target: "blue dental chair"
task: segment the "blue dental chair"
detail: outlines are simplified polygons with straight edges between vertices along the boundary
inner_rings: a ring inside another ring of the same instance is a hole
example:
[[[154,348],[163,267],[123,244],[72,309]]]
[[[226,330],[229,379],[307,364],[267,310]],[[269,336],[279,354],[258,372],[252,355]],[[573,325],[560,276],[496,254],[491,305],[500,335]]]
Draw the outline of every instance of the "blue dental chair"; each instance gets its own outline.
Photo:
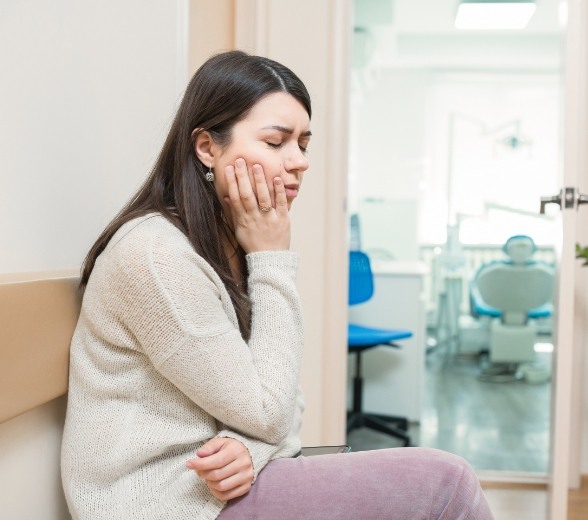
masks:
[[[482,266],[478,271],[471,286],[470,299],[473,315],[478,317],[485,316],[491,318],[490,331],[489,358],[490,366],[482,371],[479,378],[484,380],[505,382],[523,378],[519,368],[521,364],[533,362],[535,358],[534,345],[537,337],[536,320],[551,316],[554,281],[554,266],[531,259],[537,247],[531,237],[524,235],[515,235],[508,239],[503,249],[508,259],[491,262]]]
[[[355,372],[353,382],[353,400],[352,409],[348,412],[347,433],[357,428],[364,427],[401,439],[406,447],[410,444],[410,438],[407,432],[408,428],[408,420],[404,417],[368,413],[363,410],[363,379],[361,367],[362,354],[367,350],[380,346],[386,346],[394,348],[400,348],[396,341],[412,337],[412,332],[408,330],[375,328],[349,323],[348,328],[348,353],[355,356]],[[349,305],[361,304],[369,300],[374,292],[374,282],[369,257],[361,251],[349,251]]]

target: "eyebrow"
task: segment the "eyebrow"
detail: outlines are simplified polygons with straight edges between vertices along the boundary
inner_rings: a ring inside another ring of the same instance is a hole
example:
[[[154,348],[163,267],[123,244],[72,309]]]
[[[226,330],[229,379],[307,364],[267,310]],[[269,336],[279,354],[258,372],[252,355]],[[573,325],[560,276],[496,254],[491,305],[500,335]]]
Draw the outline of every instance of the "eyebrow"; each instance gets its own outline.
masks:
[[[290,135],[294,133],[292,129],[278,125],[273,125],[271,126],[265,127],[262,129],[267,130],[276,130]],[[312,134],[310,130],[301,133],[301,137],[310,137]]]

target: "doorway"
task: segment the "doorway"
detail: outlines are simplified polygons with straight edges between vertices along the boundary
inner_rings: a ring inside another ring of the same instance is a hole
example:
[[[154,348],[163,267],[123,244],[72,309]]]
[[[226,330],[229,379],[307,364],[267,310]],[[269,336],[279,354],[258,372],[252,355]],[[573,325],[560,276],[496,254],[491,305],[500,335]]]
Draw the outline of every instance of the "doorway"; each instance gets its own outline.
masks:
[[[509,261],[502,247],[512,235],[530,236],[535,244],[532,261],[554,264],[555,223],[548,215],[538,215],[540,196],[557,192],[558,172],[561,167],[562,28],[557,0],[540,1],[527,28],[517,31],[459,31],[454,28],[456,0],[356,1],[351,117],[349,200],[350,212],[359,216],[358,241],[379,268],[420,272],[419,303],[413,323],[424,322],[424,373],[407,375],[409,382],[394,393],[394,402],[378,400],[378,383],[384,384],[383,357],[400,368],[402,353],[373,353],[364,365],[366,408],[393,415],[411,415],[413,444],[436,447],[462,455],[479,471],[515,473],[544,480],[549,459],[551,339],[552,326],[549,312],[532,319],[535,335],[532,361],[497,368],[489,350],[494,317],[478,313],[472,305],[470,286],[484,263]],[[403,407],[406,394],[422,396],[418,413]],[[366,442],[382,448],[391,440],[365,433]],[[362,443],[361,432],[353,432],[352,444]]]

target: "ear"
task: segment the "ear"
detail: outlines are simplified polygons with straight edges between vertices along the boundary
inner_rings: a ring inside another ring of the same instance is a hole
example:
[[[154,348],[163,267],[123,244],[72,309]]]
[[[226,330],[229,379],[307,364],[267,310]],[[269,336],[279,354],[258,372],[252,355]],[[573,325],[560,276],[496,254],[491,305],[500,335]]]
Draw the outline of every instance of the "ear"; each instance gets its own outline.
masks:
[[[213,166],[215,153],[217,146],[209,132],[196,127],[192,133],[192,137],[194,144],[194,150],[196,157],[207,167]]]

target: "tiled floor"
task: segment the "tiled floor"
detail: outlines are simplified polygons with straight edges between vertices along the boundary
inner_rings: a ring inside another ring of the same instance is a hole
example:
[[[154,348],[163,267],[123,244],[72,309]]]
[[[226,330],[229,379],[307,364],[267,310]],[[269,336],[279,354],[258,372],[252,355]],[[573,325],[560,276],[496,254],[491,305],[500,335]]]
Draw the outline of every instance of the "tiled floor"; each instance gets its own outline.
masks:
[[[468,460],[477,470],[523,472],[535,474],[546,474],[548,461],[550,383],[533,385],[522,382],[500,383],[481,382],[477,377],[480,369],[479,358],[464,356],[448,360],[440,353],[432,352],[427,358],[425,402],[421,423],[412,425],[410,431],[413,445],[434,447],[459,454]],[[362,428],[348,434],[348,442],[354,451],[399,446],[397,439],[366,429]]]

